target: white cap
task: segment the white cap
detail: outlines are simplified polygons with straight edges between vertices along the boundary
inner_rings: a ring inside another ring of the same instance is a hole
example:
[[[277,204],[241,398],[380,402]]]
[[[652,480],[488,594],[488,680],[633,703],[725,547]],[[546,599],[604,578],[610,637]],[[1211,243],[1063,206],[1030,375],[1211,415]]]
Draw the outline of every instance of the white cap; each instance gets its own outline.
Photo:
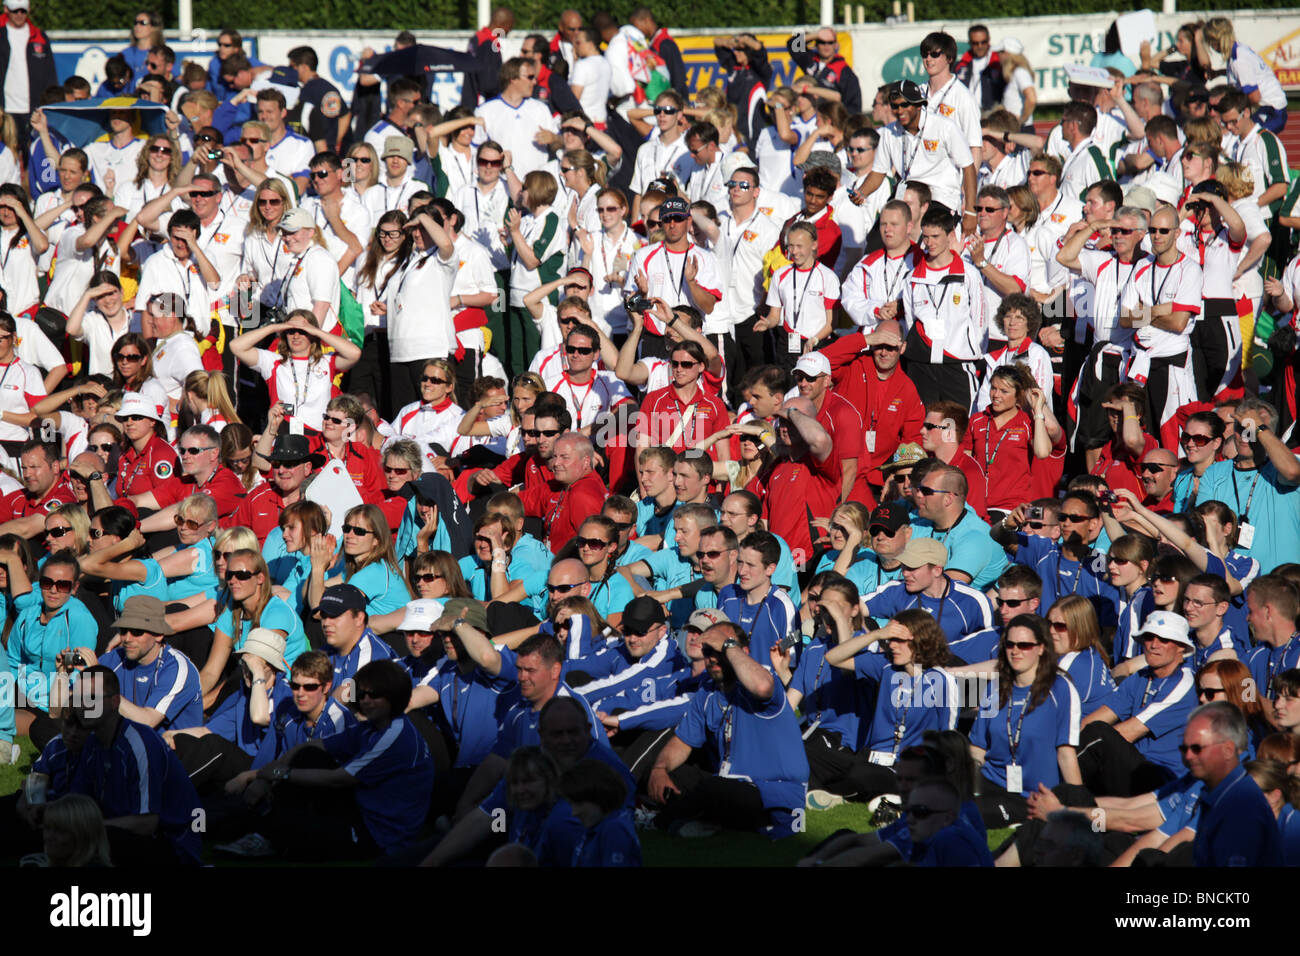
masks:
[[[999,52],[1006,52],[1019,55],[1024,53],[1024,49],[1023,44],[1017,38],[1009,37],[1002,42],[998,47]]]
[[[1178,202],[1182,192],[1178,183],[1170,173],[1158,171],[1149,174],[1143,184],[1152,192],[1156,199],[1162,202],[1174,205]]]
[[[1114,80],[1106,69],[1078,64],[1066,64],[1064,68],[1069,82],[1083,86],[1107,89],[1113,88]]]
[[[17,10],[25,11],[29,10],[29,0],[5,0],[4,7],[9,10],[19,11]]]
[[[1138,638],[1148,634],[1160,637],[1166,640],[1183,644],[1190,648],[1194,645],[1189,633],[1189,625],[1185,618],[1175,613],[1166,611],[1154,611],[1148,615],[1140,630],[1134,636]]]
[[[428,632],[432,630],[432,625],[444,615],[444,605],[442,601],[434,599],[418,599],[410,602],[406,605],[404,616],[397,630],[406,631]]]
[[[722,176],[724,181],[731,179],[737,171],[744,169],[753,170],[757,175],[757,167],[755,161],[745,154],[733,152],[724,158],[722,164]]]
[[[822,352],[810,352],[800,357],[796,363],[795,370],[811,377],[831,374],[830,362]]]
[[[141,393],[127,392],[123,394],[121,405],[115,416],[119,419],[134,415],[143,416],[159,422],[163,421],[163,409],[148,401]]]

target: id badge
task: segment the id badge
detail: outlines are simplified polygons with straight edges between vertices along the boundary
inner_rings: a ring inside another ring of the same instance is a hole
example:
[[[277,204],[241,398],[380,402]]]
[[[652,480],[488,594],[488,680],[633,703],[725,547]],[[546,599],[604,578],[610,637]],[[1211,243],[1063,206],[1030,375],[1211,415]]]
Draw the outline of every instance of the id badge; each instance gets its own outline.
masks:
[[[1255,532],[1254,526],[1248,522],[1244,522],[1240,525],[1238,537],[1238,546],[1244,549],[1249,549],[1252,545]]]
[[[876,449],[876,433],[873,429],[869,431],[865,432],[865,440],[866,450],[870,453],[875,453]]]
[[[893,766],[895,762],[895,755],[889,752],[877,751],[872,751],[869,756],[869,763],[877,765],[887,767]]]
[[[1006,770],[1007,781],[1006,790],[1012,794],[1021,794],[1023,791],[1023,768],[1019,765],[1014,763],[1007,765]]]
[[[788,353],[796,355],[801,354],[802,350],[802,338],[796,331],[788,333],[787,349]]]
[[[718,776],[725,777],[730,774],[730,760],[722,761],[719,767]]]

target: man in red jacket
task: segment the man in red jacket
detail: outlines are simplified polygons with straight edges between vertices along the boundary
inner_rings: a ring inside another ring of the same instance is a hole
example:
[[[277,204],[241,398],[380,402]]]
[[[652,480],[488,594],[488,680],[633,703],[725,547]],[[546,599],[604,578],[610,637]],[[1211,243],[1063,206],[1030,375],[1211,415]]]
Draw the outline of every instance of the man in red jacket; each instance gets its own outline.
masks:
[[[260,544],[264,544],[267,537],[278,525],[280,515],[287,506],[302,499],[302,487],[308,476],[323,463],[323,458],[310,452],[308,439],[304,435],[281,434],[276,436],[274,446],[268,458],[271,463],[268,479],[248,493],[233,515],[221,522],[222,527],[248,527],[254,532]]]
[[[777,451],[783,459],[773,471],[763,505],[762,515],[770,530],[784,539],[789,546],[795,566],[810,571],[814,568],[811,519],[828,519],[837,504],[841,475],[832,438],[815,417],[815,409],[809,400],[799,397],[785,402],[775,421],[778,441]]]
[[[556,555],[573,538],[584,521],[591,516],[599,514],[608,492],[599,475],[594,471],[595,449],[588,437],[578,432],[567,432],[556,441],[552,465],[555,481],[562,487],[559,496],[545,517],[548,547]]]
[[[908,443],[920,444],[924,407],[911,380],[901,369],[902,326],[897,320],[885,319],[870,334],[856,333],[844,336],[822,351],[830,361],[835,391],[860,410],[863,424],[863,457],[859,460],[857,477],[849,499],[865,502],[875,498],[884,482],[881,466],[890,460],[899,446]]]
[[[847,500],[854,485],[863,451],[863,423],[858,410],[839,394],[830,390],[832,380],[830,360],[818,351],[800,357],[792,374],[800,396],[813,402],[817,420],[832,437],[841,470],[839,501]]]

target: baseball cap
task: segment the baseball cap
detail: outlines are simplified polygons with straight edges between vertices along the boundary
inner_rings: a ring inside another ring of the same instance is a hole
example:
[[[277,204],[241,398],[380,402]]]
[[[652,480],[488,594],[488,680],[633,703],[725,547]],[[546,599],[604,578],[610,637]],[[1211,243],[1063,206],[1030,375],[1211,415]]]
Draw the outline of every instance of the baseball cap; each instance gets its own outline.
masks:
[[[278,226],[280,232],[296,232],[305,228],[314,228],[316,224],[311,214],[300,208],[294,208],[285,213],[282,217]]]
[[[160,411],[157,406],[149,401],[141,394],[127,391],[123,396],[121,405],[115,416],[119,420],[135,415],[142,416],[157,421],[163,421]]]
[[[904,526],[910,524],[910,517],[904,502],[896,501],[878,505],[871,513],[868,523],[868,534],[872,533],[872,528],[883,527],[891,535],[895,534]]]
[[[881,465],[881,471],[885,472],[903,467],[911,467],[927,457],[921,446],[915,443],[902,443],[897,449],[889,461]]]
[[[721,623],[731,623],[729,617],[719,609],[711,608],[694,610],[684,626],[689,629],[695,629],[703,632],[715,625]]]
[[[831,374],[830,362],[822,352],[810,352],[800,357],[795,365],[795,370],[811,377]]]
[[[390,136],[385,138],[381,160],[394,156],[402,158],[409,163],[413,160],[414,145],[411,139],[405,136]]]
[[[736,172],[747,169],[757,173],[756,164],[748,155],[736,152],[727,155],[724,159],[722,165],[722,176],[724,181],[732,178]]]
[[[672,196],[665,199],[661,205],[659,210],[661,218],[670,215],[682,215],[690,217],[690,207],[687,200],[679,196]]]
[[[25,11],[29,10],[29,0],[6,0],[4,7],[9,10],[16,11]]]
[[[1135,637],[1140,638],[1145,635],[1151,635],[1182,644],[1190,648],[1195,646],[1190,636],[1188,623],[1184,617],[1175,613],[1166,611],[1155,611],[1149,614]]]
[[[906,568],[915,568],[925,565],[937,565],[942,567],[946,566],[948,555],[947,547],[932,538],[923,537],[912,539],[904,549],[899,558],[900,563]]]
[[[1192,197],[1205,194],[1213,194],[1226,201],[1229,199],[1225,185],[1216,180],[1213,179],[1204,181],[1193,186],[1190,193]]]
[[[256,656],[282,673],[287,671],[285,656],[286,638],[277,632],[267,628],[253,628],[248,634],[240,650],[241,654]]]
[[[1154,212],[1157,205],[1157,200],[1154,192],[1145,186],[1131,186],[1124,195],[1124,205],[1142,209],[1150,214]]]
[[[815,168],[820,167],[826,168],[838,176],[842,174],[843,170],[838,156],[829,150],[819,149],[814,149],[810,154],[807,160],[799,166],[800,170],[805,173]]]
[[[342,584],[328,587],[322,595],[318,608],[319,614],[323,617],[337,617],[347,611],[366,611],[368,604],[366,597],[357,587],[349,584]]]
[[[410,602],[406,605],[404,616],[396,630],[406,631],[431,632],[433,623],[444,615],[444,602],[434,599],[418,599]]]
[[[1015,54],[1023,54],[1024,50],[1022,42],[1018,39],[1013,37],[1008,37],[996,48],[1001,52],[1005,52]]]
[[[926,97],[918,84],[910,80],[902,80],[897,83],[891,92],[892,96],[896,96],[904,102],[911,105],[921,105],[926,103]]]
[[[656,625],[666,622],[666,616],[662,604],[651,597],[641,596],[627,604],[622,620],[621,629],[625,632],[630,631],[636,634],[644,634]]]

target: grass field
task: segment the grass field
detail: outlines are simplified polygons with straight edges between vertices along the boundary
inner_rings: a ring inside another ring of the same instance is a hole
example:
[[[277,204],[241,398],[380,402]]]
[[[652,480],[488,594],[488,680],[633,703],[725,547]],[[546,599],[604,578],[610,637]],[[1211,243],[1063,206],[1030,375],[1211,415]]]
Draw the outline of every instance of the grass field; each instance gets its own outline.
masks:
[[[708,838],[685,839],[654,831],[640,831],[644,865],[658,867],[790,867],[832,833],[843,828],[864,832],[872,829],[869,813],[865,804],[845,804],[825,811],[810,811],[806,816],[807,831],[781,841],[774,841],[755,833],[723,832]],[[18,741],[22,747],[22,757],[17,765],[0,765],[0,797],[18,791],[37,754],[28,737],[19,737]],[[1005,840],[1010,830],[998,830],[989,832],[989,847],[994,849]],[[206,860],[219,864],[249,865],[204,852]]]

